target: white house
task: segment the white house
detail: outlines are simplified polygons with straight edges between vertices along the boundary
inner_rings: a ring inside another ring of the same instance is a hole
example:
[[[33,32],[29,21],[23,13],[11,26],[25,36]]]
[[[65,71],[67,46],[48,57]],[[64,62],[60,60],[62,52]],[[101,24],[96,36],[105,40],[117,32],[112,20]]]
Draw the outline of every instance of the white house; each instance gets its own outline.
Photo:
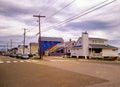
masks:
[[[18,52],[16,53],[21,54],[29,54],[30,52],[30,50],[27,45],[23,46],[24,45],[18,45]]]
[[[90,38],[88,37],[88,33],[87,32],[83,32],[82,35],[82,37],[79,37],[79,38],[76,43],[74,47],[72,47],[70,51],[71,55],[72,56],[81,57],[85,57],[87,60],[88,56],[89,58],[94,57],[101,57],[99,58],[103,57],[101,58],[106,57],[118,57],[118,48],[110,45],[108,44],[108,40],[107,39],[95,38]]]
[[[65,42],[64,45],[64,53],[68,54],[69,56],[71,48],[72,47],[74,46],[76,42],[71,40],[70,38],[69,41]]]

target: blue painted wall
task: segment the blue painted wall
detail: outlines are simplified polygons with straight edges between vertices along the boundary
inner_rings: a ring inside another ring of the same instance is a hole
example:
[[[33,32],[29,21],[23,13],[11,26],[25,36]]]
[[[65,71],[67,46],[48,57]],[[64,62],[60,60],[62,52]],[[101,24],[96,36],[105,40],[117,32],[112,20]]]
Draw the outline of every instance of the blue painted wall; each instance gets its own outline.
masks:
[[[39,43],[39,47],[38,51],[39,53],[42,52],[47,51],[46,50],[54,45],[59,44],[57,43],[62,43],[58,41],[42,41],[42,51],[40,49],[40,41]]]

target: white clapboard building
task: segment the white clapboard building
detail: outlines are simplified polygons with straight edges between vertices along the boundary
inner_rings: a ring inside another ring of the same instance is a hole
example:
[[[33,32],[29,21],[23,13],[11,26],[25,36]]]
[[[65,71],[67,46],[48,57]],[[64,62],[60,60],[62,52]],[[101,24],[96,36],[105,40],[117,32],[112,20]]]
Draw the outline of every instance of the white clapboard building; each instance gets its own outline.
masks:
[[[79,37],[74,47],[72,47],[70,51],[71,55],[71,56],[82,57],[86,58],[90,57],[88,58],[97,57],[103,58],[106,57],[117,57],[118,55],[118,48],[110,45],[108,44],[108,40],[107,39],[95,38],[90,38],[88,37],[88,33],[87,32],[83,32],[82,35],[82,37]]]

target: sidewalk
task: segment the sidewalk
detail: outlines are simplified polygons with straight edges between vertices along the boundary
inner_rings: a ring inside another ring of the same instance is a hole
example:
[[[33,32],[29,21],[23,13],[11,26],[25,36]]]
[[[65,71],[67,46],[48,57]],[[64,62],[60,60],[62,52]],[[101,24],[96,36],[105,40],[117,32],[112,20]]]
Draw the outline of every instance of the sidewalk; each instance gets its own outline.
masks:
[[[104,63],[120,63],[120,61],[115,60],[117,61],[113,61],[99,60],[95,60],[91,59],[93,60],[87,59],[82,59],[78,58],[80,59],[76,58],[65,58],[57,56],[45,56],[44,55],[43,60],[48,61],[82,61],[91,62]]]

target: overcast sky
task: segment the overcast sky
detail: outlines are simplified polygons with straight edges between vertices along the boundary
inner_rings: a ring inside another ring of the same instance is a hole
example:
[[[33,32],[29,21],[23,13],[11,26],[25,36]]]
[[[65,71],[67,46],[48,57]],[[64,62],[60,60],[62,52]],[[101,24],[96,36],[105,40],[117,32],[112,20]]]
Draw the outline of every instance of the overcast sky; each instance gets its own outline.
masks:
[[[119,35],[120,29],[120,0],[71,0],[0,0],[0,44],[6,44],[6,43],[10,44],[10,41],[12,38],[13,44],[22,44],[23,38],[23,28],[24,28],[28,29],[26,34],[27,36],[26,40],[27,44],[30,42],[37,42],[38,35],[37,37],[36,35],[38,32],[38,21],[37,23],[38,18],[33,17],[33,15],[37,15],[39,14],[43,16],[47,16],[45,18],[41,18],[41,24],[42,36],[58,37],[62,37],[66,42],[70,38],[73,40],[77,40],[81,35],[81,33],[86,31],[88,32],[90,37],[104,38],[109,40],[110,44],[114,46],[120,47],[120,33]],[[101,6],[110,2],[113,1],[115,1],[114,2],[106,6],[99,9],[98,10],[99,6],[100,3],[105,2],[105,3],[100,5]],[[80,17],[74,20],[66,22],[66,18],[67,20],[79,15]],[[89,12],[93,10],[98,9],[94,11],[86,15],[85,16],[86,12],[85,11]],[[97,8],[91,8],[96,6],[97,4]]]

